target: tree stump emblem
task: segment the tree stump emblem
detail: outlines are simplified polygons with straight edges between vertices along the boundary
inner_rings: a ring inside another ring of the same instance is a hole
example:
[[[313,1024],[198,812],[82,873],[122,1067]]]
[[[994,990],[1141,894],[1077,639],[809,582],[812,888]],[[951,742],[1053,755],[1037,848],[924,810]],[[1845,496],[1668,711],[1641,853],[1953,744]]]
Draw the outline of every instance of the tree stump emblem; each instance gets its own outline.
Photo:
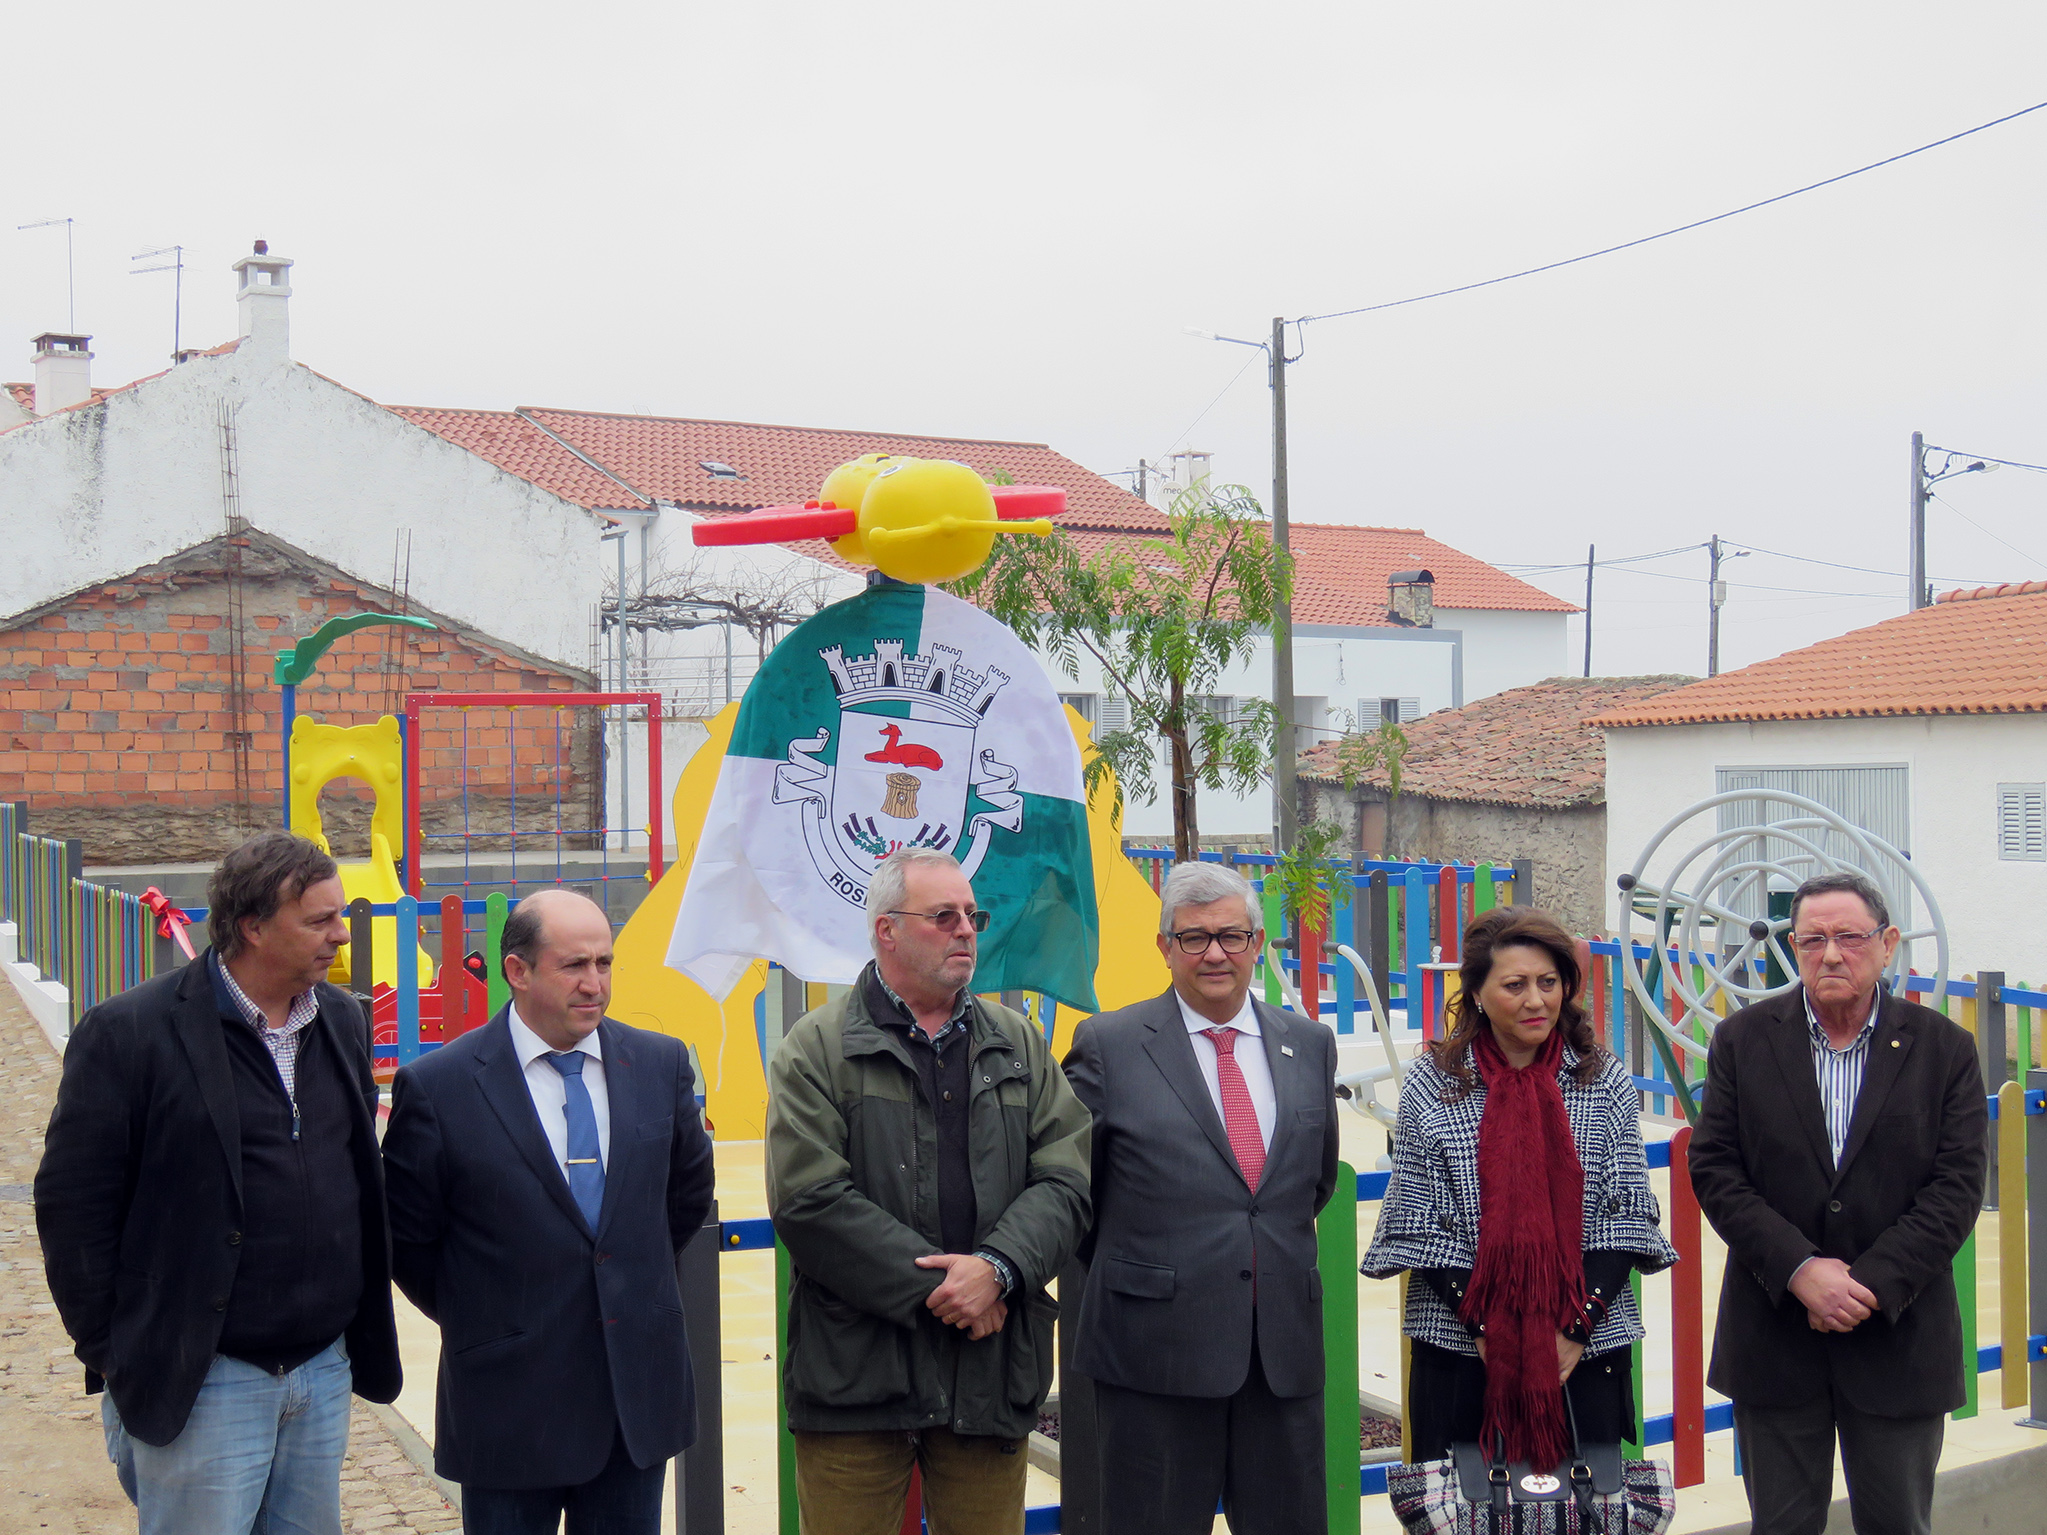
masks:
[[[879,808],[879,814],[901,820],[912,820],[918,815],[917,800],[920,781],[914,774],[899,772],[886,775],[887,793]]]

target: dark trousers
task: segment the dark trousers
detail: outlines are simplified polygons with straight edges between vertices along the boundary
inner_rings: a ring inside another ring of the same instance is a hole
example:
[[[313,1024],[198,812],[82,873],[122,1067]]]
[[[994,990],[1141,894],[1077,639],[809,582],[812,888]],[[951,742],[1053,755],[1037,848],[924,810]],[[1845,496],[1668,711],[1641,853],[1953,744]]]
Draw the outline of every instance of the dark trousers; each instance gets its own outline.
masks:
[[[667,1462],[640,1469],[632,1462],[621,1434],[616,1437],[609,1461],[596,1477],[577,1486],[511,1490],[462,1485],[462,1527],[466,1535],[556,1535],[566,1514],[566,1535],[659,1535]]]
[[[1755,1535],[1820,1535],[1826,1526],[1832,1495],[1834,1450],[1837,1436],[1855,1535],[1930,1535],[1935,1473],[1944,1437],[1945,1414],[1891,1419],[1862,1412],[1832,1393],[1824,1393],[1796,1406],[1761,1408],[1734,1403],[1734,1418]]]
[[[1411,1340],[1408,1413],[1413,1462],[1419,1463],[1448,1458],[1453,1441],[1476,1442],[1481,1432],[1486,1374],[1482,1361],[1419,1341]],[[1629,1349],[1622,1348],[1583,1357],[1565,1385],[1581,1443],[1614,1443],[1632,1435],[1634,1408]]]
[[[1323,1395],[1282,1398],[1271,1393],[1254,1340],[1247,1381],[1234,1395],[1217,1399],[1159,1395],[1097,1383],[1096,1392],[1105,1535],[1209,1535],[1219,1500],[1234,1535],[1325,1535],[1328,1527]]]

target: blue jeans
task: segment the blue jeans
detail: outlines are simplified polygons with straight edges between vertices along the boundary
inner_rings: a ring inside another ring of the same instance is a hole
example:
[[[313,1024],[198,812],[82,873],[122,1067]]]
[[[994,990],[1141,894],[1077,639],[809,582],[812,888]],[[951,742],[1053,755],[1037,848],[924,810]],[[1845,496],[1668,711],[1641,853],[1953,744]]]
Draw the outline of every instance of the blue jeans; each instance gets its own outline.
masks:
[[[138,1509],[140,1535],[341,1535],[340,1476],[347,1442],[351,1377],[345,1344],[340,1340],[282,1378],[239,1360],[216,1355],[182,1432],[161,1448],[133,1439],[123,1428],[111,1391],[103,1396],[102,1415],[107,1448],[122,1486]]]

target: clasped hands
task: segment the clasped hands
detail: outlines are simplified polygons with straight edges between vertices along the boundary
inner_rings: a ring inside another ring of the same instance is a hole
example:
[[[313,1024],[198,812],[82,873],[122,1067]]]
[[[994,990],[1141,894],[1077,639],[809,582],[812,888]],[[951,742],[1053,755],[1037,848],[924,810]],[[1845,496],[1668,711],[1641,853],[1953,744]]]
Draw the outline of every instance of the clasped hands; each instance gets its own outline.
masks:
[[[971,1340],[978,1341],[1003,1328],[1007,1313],[995,1268],[984,1259],[969,1254],[943,1253],[919,1257],[913,1261],[921,1268],[947,1270],[944,1280],[927,1297],[926,1305],[942,1323],[967,1331]]]
[[[1848,1266],[1839,1259],[1815,1256],[1800,1267],[1789,1283],[1790,1292],[1807,1308],[1810,1328],[1817,1331],[1848,1333],[1879,1308],[1879,1297],[1853,1277]]]

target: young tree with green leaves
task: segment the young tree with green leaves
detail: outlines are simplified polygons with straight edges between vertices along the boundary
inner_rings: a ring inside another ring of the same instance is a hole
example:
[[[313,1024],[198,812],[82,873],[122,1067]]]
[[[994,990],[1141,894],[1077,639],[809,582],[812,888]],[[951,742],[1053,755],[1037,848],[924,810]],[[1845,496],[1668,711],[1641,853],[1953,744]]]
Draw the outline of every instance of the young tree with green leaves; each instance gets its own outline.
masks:
[[[1105,682],[1129,704],[1128,728],[1098,733],[1086,783],[1092,796],[1112,771],[1127,793],[1150,801],[1156,797],[1158,742],[1165,746],[1177,859],[1191,859],[1199,851],[1198,789],[1253,792],[1266,780],[1280,735],[1279,712],[1265,699],[1243,699],[1226,714],[1202,705],[1229,668],[1254,653],[1259,637],[1269,636],[1276,606],[1291,592],[1292,563],[1273,543],[1263,510],[1242,486],[1202,487],[1179,496],[1168,513],[1169,531],[1156,537],[1123,535],[1091,554],[1060,530],[1047,539],[1003,539],[985,566],[947,587],[1009,625],[1026,643],[1046,649],[1077,682],[1082,653],[1099,663]]]

